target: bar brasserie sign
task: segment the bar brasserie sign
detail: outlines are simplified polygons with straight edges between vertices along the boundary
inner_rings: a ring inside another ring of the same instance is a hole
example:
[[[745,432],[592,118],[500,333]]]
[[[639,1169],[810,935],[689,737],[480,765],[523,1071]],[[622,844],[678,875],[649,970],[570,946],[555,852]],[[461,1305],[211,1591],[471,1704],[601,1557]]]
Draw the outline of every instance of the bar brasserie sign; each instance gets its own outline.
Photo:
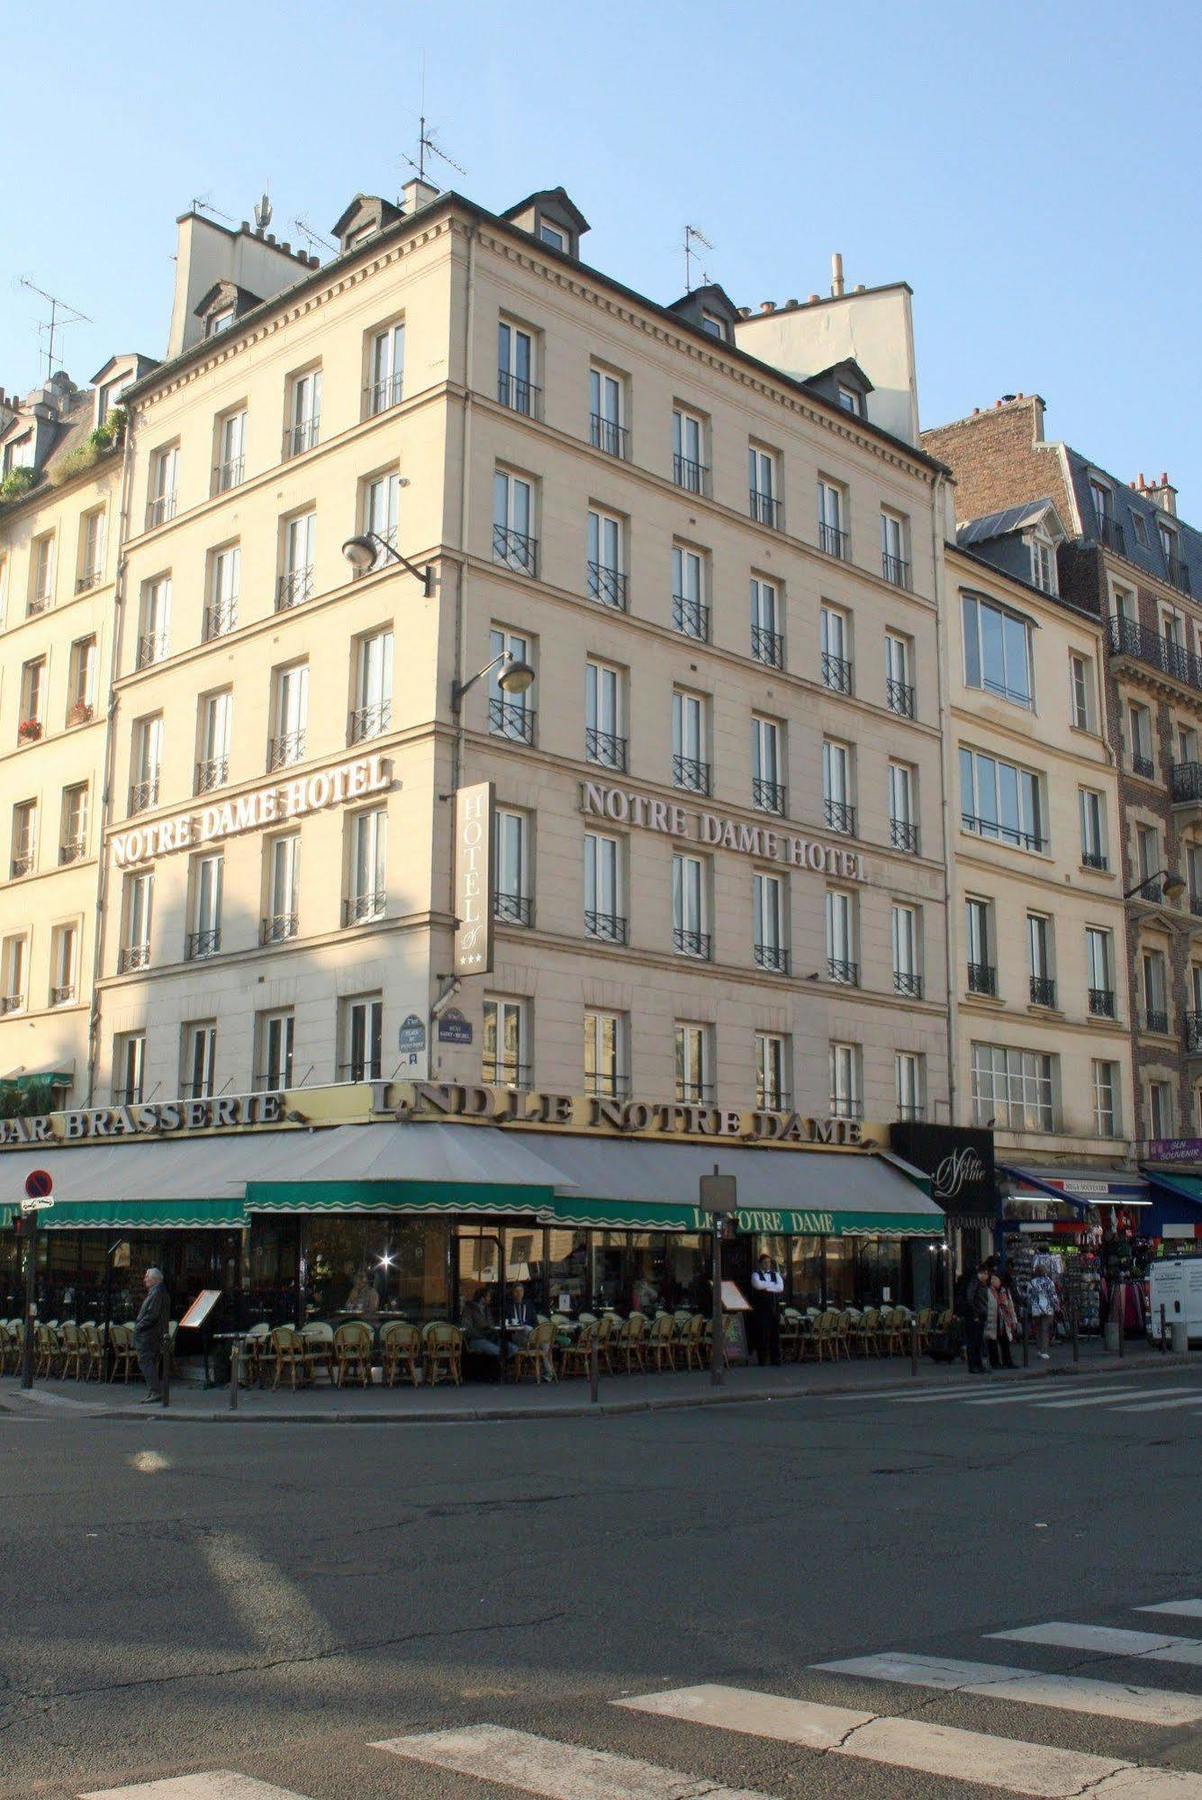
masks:
[[[177,1100],[153,1104],[136,1104],[0,1119],[0,1147],[49,1142],[115,1141],[141,1137],[164,1137],[196,1131],[227,1130],[279,1124],[283,1117],[283,1098],[279,1092],[194,1100]]]

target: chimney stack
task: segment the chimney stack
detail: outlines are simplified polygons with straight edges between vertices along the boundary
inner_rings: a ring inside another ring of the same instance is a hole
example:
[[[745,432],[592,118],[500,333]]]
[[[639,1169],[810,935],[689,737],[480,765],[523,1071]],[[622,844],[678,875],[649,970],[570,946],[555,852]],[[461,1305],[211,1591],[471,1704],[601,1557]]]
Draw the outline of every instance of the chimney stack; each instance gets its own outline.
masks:
[[[832,256],[832,278],[831,293],[832,297],[843,297],[845,290],[842,254],[836,251]]]
[[[1167,473],[1162,472],[1158,481],[1147,482],[1141,470],[1136,482],[1132,484],[1135,490],[1152,503],[1171,516],[1177,517],[1176,495],[1178,490],[1170,483]]]

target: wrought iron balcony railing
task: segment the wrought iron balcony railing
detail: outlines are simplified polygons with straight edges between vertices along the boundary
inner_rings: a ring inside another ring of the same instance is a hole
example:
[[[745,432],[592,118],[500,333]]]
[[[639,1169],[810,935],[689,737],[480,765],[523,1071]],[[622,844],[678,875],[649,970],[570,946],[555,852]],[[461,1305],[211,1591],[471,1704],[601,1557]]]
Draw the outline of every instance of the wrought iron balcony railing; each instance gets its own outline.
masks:
[[[375,416],[400,403],[403,397],[403,371],[367,385],[364,391],[365,409],[367,417]]]
[[[769,493],[753,488],[749,489],[750,515],[757,522],[778,530],[783,527],[783,506],[781,501]]]
[[[348,740],[352,745],[380,735],[391,727],[391,701],[386,700],[367,704],[349,713],[348,726]]]
[[[50,1003],[52,1007],[67,1004],[75,998],[76,989],[73,983],[53,986],[50,991]]]
[[[533,578],[537,576],[538,541],[535,537],[495,523],[493,529],[493,556],[495,562]]]
[[[305,757],[307,730],[303,727],[292,731],[279,734],[269,740],[267,762],[268,772],[298,763]]]
[[[1127,658],[1198,692],[1202,692],[1202,658],[1138,622],[1115,613],[1107,621],[1108,642],[1111,656]]]
[[[849,695],[853,693],[853,665],[851,661],[829,651],[821,651],[821,668],[823,685],[830,690]]]
[[[1144,1028],[1148,1033],[1167,1034],[1169,1029],[1168,1011],[1157,1008],[1145,1008],[1144,1019]]]
[[[919,850],[919,829],[916,823],[895,818],[890,818],[890,839],[891,847],[910,854],[917,854]]]
[[[205,610],[203,633],[203,641],[210,641],[228,634],[237,628],[237,601],[228,601],[208,605]]]
[[[587,725],[585,735],[587,760],[623,773],[627,767],[627,739],[623,737]]]
[[[139,670],[164,660],[168,654],[168,634],[164,631],[150,631],[140,634],[137,644],[136,665]]]
[[[60,845],[59,854],[59,866],[65,866],[83,859],[87,852],[86,838],[80,836],[64,840]]]
[[[1056,981],[1050,977],[1031,976],[1030,981],[1030,1005],[1053,1009],[1056,1005]]]
[[[228,756],[221,756],[202,760],[196,764],[194,792],[199,795],[209,792],[225,784],[228,778]]]
[[[678,953],[709,961],[711,954],[711,934],[677,925],[673,931],[674,950]]]
[[[375,888],[347,897],[343,902],[343,925],[350,926],[377,920],[384,916],[386,904],[386,890],[382,888]]]
[[[1097,850],[1082,850],[1081,861],[1083,867],[1104,872],[1108,870],[1108,858],[1105,853]]]
[[[289,569],[280,575],[277,582],[276,611],[289,610],[311,599],[314,589],[314,565],[306,564]]]
[[[677,454],[673,458],[674,480],[677,486],[699,495],[709,495],[709,486],[710,470],[707,465]]]
[[[130,816],[157,804],[159,793],[159,777],[157,773],[131,784],[128,811]]]
[[[708,796],[710,792],[710,764],[687,756],[673,755],[673,780],[676,787],[702,795]]]
[[[493,916],[497,922],[528,927],[532,924],[532,899],[527,895],[498,891],[494,896]]]
[[[818,547],[825,553],[841,560],[849,560],[849,534],[841,529],[820,521],[818,528]]]
[[[882,553],[882,572],[885,580],[896,587],[906,590],[911,589],[911,566],[908,560],[886,553]]]
[[[785,974],[789,973],[790,952],[782,945],[759,942],[754,945],[754,958],[756,965],[768,971]]]
[[[227,491],[241,484],[244,478],[245,460],[243,456],[237,456],[220,463],[213,468],[213,493],[219,494]]]
[[[915,717],[915,690],[913,685],[903,682],[896,678],[886,677],[886,701],[888,710],[897,715],[911,719]]]
[[[969,962],[967,966],[967,984],[969,993],[997,997],[997,971],[993,965],[974,962]]]
[[[1187,1053],[1191,1055],[1202,1054],[1202,1012],[1191,1011],[1184,1014],[1184,1044]]]
[[[298,456],[316,447],[319,440],[320,416],[315,414],[313,417],[299,421],[285,428],[283,436],[283,456],[285,460]]]
[[[118,974],[147,967],[150,961],[150,946],[148,942],[121,946],[118,956]]]
[[[770,667],[779,669],[784,667],[783,647],[784,643],[783,635],[768,628],[753,624],[751,628],[751,653],[753,658]]]
[[[921,975],[906,971],[894,970],[893,977],[894,991],[905,996],[922,999],[923,994],[923,979]]]
[[[624,945],[627,941],[628,923],[626,918],[616,914],[586,909],[584,914],[586,934],[590,937],[605,942]]]
[[[858,962],[838,958],[828,957],[827,962],[828,979],[840,985],[859,986],[859,967]]]
[[[1126,555],[1124,530],[1121,524],[1110,514],[1099,514],[1095,511],[1094,515],[1098,538],[1108,548],[1120,555]]]
[[[497,397],[500,404],[517,413],[534,418],[541,417],[542,389],[528,380],[505,371],[498,371]]]
[[[1107,988],[1091,988],[1087,992],[1087,1003],[1089,1016],[1114,1019],[1116,1015],[1114,990]]]
[[[709,641],[710,609],[698,600],[689,597],[673,594],[672,618],[674,628],[686,635],[699,641]]]
[[[590,414],[590,441],[592,445],[610,455],[624,460],[628,459],[629,434],[626,428],[596,412]]]
[[[148,503],[146,518],[146,529],[150,530],[170,520],[176,515],[177,497],[175,490],[171,491],[152,497]]]
[[[260,940],[264,946],[295,938],[298,933],[298,913],[293,911],[272,914],[261,919]]]
[[[786,788],[781,784],[756,777],[752,781],[753,803],[757,809],[779,815],[784,815],[786,808]]]
[[[1175,805],[1192,804],[1202,804],[1202,762],[1190,761],[1172,765],[1169,770],[1171,799]]]
[[[1046,853],[1049,847],[1048,840],[1036,834],[1005,826],[994,820],[981,819],[965,812],[962,816],[962,825],[964,829],[984,838],[993,839],[1011,846],[1039,853]]]
[[[535,709],[519,702],[494,697],[489,699],[488,712],[488,727],[491,734],[533,745],[535,730]]]
[[[847,835],[855,835],[856,827],[856,807],[845,802],[827,798],[824,802],[824,820],[828,829]]]
[[[626,611],[628,603],[628,580],[626,572],[605,564],[589,560],[587,564],[588,590],[590,597],[615,610]]]
[[[220,927],[207,929],[187,934],[185,954],[186,960],[199,960],[216,954],[220,951],[221,939]]]

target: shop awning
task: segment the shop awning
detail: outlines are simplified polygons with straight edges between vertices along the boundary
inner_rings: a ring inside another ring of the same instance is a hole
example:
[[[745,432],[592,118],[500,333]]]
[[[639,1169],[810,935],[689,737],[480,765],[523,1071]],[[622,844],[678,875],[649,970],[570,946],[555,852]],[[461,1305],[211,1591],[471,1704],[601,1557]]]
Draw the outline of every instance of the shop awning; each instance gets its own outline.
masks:
[[[42,1167],[52,1175],[54,1205],[40,1213],[40,1230],[188,1228],[192,1229],[233,1228],[245,1223],[244,1184],[248,1159],[264,1158],[269,1150],[263,1139],[214,1136],[200,1139],[176,1139],[112,1145],[44,1143],[0,1155],[0,1194],[7,1205],[21,1197],[27,1173]]]
[[[1028,1168],[999,1164],[999,1171],[1014,1180],[1017,1190],[1015,1198],[1049,1198],[1066,1203],[1079,1211],[1098,1206],[1142,1207],[1152,1204],[1144,1176],[1131,1171],[1112,1171],[1087,1168],[1076,1169],[1061,1167]]]
[[[1202,1236],[1202,1178],[1175,1173],[1168,1175],[1148,1170],[1147,1176],[1152,1192],[1153,1210],[1146,1222],[1140,1221],[1147,1236],[1190,1241]]]
[[[24,1064],[0,1075],[0,1091],[24,1093],[40,1087],[69,1088],[74,1078],[74,1060],[50,1063],[41,1068],[30,1070]]]

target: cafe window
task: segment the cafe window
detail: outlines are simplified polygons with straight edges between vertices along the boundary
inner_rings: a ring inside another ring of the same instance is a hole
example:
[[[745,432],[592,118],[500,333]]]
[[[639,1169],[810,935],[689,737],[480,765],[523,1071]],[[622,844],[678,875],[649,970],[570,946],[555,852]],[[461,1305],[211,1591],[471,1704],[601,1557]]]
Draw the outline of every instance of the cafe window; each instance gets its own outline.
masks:
[[[373,1322],[396,1317],[418,1323],[449,1316],[449,1223],[443,1219],[406,1218],[374,1213],[369,1216],[342,1216],[304,1221],[300,1273],[305,1317],[337,1323],[340,1317],[363,1318]]]

